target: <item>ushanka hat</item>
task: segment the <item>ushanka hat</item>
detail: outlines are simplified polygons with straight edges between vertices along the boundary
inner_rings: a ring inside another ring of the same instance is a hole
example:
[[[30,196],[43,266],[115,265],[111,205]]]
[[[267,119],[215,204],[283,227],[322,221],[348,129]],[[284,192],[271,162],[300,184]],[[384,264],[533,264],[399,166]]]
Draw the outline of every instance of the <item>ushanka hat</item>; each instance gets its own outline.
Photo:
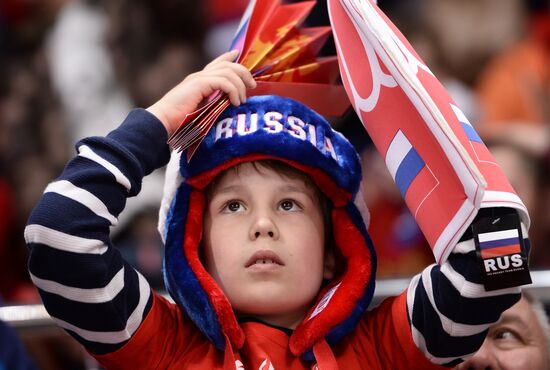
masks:
[[[367,231],[368,215],[360,194],[361,170],[359,158],[353,146],[320,115],[297,101],[277,96],[255,96],[239,106],[230,106],[219,117],[188,163],[185,155],[174,154],[168,166],[164,197],[160,212],[159,229],[165,242],[164,279],[170,295],[197,326],[221,351],[228,340],[234,348],[241,348],[245,338],[227,298],[203,265],[199,257],[205,202],[203,190],[221,171],[242,163],[267,159],[281,161],[307,174],[333,204],[332,217],[333,232],[336,246],[346,262],[345,271],[324,288],[310,311],[296,328],[290,339],[290,349],[294,354],[312,360],[312,347],[322,338],[333,345],[355,328],[371,301],[374,289],[375,265],[375,254]]]

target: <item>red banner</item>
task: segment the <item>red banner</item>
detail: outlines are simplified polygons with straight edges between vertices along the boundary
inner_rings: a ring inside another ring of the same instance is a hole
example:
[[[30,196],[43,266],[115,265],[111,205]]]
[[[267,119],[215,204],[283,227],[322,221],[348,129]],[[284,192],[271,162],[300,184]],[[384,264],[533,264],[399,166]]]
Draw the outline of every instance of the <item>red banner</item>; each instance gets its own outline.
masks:
[[[431,246],[437,261],[442,262],[470,224],[480,208],[498,206],[518,209],[525,224],[530,224],[527,211],[487,149],[468,120],[452,100],[446,90],[420,58],[402,34],[371,0],[328,0],[329,11],[339,62],[340,72],[351,103],[388,167],[410,210]]]

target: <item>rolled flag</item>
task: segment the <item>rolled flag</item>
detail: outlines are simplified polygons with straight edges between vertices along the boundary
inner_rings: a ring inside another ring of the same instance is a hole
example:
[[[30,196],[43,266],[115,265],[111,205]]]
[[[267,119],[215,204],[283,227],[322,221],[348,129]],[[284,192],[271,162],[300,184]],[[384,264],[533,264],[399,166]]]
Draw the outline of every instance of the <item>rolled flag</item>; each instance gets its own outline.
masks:
[[[453,247],[469,226],[480,208],[493,207],[508,207],[517,209],[524,224],[528,227],[529,217],[526,209],[477,133],[461,110],[452,100],[446,90],[395,26],[371,0],[328,0],[329,15],[336,46],[340,71],[346,91],[355,110],[380,153],[383,157],[406,203],[429,243],[438,263],[444,262]]]
[[[317,56],[331,32],[330,27],[302,27],[302,23],[314,6],[315,1],[300,1],[293,3],[284,3],[280,0],[251,0],[243,16],[230,48],[240,50],[237,62],[249,69],[257,83],[257,87],[247,92],[249,96],[260,95],[276,95],[288,97],[297,100],[325,116],[342,116],[350,106],[344,87],[338,83],[338,61],[336,56],[324,57]],[[189,160],[219,116],[230,105],[228,96],[218,91],[208,98],[206,103],[195,111],[188,114],[169,140],[169,144],[178,151],[185,151]]]

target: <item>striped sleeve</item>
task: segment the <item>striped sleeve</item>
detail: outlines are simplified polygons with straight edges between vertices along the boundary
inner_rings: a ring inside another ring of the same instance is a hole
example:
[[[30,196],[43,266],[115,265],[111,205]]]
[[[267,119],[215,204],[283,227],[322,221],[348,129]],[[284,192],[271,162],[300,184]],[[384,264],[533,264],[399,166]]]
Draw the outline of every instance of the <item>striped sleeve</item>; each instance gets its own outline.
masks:
[[[94,354],[103,354],[115,351],[127,342],[147,315],[152,305],[152,294],[148,283],[140,274],[124,261],[117,249],[112,246],[109,234],[110,227],[115,225],[128,197],[137,195],[140,190],[142,178],[167,163],[169,156],[166,131],[153,115],[142,109],[136,109],[131,112],[121,126],[105,137],[87,138],[76,144],[78,155],[69,162],[61,176],[47,186],[40,201],[32,212],[25,230],[25,239],[30,249],[29,268],[31,279],[37,287],[47,310],[57,324],[63,328]]]
[[[520,297],[520,288],[516,287],[492,291],[486,291],[482,283],[482,278],[477,258],[475,245],[471,235],[466,235],[455,247],[446,262],[441,265],[430,265],[411,280],[407,292],[407,309],[414,343],[431,362],[451,368],[476,352],[483,342],[489,327],[499,319],[501,313],[517,302]],[[528,235],[523,224],[522,223],[523,235]],[[528,247],[529,240],[525,238],[525,242]]]

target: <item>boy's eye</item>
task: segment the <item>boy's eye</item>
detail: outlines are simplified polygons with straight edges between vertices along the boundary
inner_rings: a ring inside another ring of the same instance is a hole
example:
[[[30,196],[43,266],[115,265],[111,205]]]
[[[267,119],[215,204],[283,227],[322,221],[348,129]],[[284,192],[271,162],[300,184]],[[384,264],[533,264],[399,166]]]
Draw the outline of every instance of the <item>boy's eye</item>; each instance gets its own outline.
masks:
[[[240,211],[244,209],[243,205],[238,201],[235,200],[227,202],[223,208],[223,211],[227,212],[232,213]]]
[[[280,208],[285,211],[296,211],[301,209],[301,208],[295,201],[291,200],[283,200],[280,204]]]

